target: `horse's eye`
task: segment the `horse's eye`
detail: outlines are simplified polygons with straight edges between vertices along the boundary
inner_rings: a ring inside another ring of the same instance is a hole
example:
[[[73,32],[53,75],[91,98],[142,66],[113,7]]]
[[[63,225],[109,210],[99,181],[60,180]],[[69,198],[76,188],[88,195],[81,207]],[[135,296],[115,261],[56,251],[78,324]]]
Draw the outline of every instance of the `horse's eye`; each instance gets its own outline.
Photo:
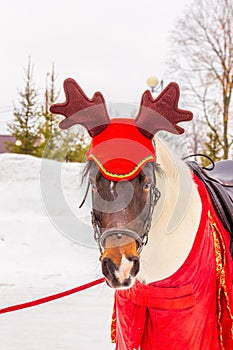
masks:
[[[143,190],[149,190],[151,187],[152,183],[148,182],[146,182],[143,186]]]

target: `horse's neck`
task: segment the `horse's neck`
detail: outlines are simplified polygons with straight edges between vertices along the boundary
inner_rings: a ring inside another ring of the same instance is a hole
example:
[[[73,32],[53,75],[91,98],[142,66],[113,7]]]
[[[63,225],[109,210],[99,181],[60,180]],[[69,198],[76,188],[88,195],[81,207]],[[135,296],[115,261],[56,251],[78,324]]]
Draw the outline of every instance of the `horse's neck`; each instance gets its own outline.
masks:
[[[180,160],[178,160],[160,140],[156,140],[156,150],[158,161],[165,174],[160,178],[157,174],[157,185],[161,193],[161,197],[155,209],[152,225],[149,235],[149,240],[147,246],[145,246],[141,254],[141,266],[139,276],[139,280],[148,283],[166,278],[176,272],[184,262],[191,250],[196,234],[199,225],[201,213],[201,201],[196,187],[193,181],[189,170],[185,164]]]

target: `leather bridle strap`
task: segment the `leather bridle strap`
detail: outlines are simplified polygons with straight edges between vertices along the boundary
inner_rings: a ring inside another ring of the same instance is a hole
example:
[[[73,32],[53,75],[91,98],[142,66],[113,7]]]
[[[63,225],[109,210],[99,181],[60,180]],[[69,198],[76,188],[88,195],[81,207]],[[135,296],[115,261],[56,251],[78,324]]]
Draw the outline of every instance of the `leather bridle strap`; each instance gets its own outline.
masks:
[[[142,242],[143,242],[142,246],[138,248],[138,252],[140,253],[143,247],[147,244],[148,240],[148,236],[151,226],[154,209],[161,195],[161,194],[157,187],[156,186],[156,182],[155,169],[153,169],[153,182],[151,186],[150,193],[150,199],[149,210],[147,218],[145,222],[144,228],[144,232],[142,236]]]
[[[131,238],[137,242],[138,243],[138,247],[142,247],[143,243],[143,241],[142,239],[135,231],[127,229],[112,228],[103,232],[100,237],[98,242],[101,252],[104,251],[105,247],[105,242],[108,237],[112,236],[116,236],[116,238],[120,240],[122,237],[123,236],[127,236]],[[120,245],[116,243],[116,247]]]

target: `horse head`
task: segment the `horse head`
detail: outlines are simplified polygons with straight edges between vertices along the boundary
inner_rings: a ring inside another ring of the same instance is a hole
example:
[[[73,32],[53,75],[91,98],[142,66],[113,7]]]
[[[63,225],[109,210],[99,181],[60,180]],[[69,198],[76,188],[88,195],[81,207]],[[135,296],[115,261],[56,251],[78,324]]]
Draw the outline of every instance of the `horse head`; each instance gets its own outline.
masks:
[[[92,221],[95,233],[95,237],[99,245],[101,256],[102,270],[108,284],[112,287],[127,287],[131,285],[139,270],[139,255],[143,247],[147,241],[154,207],[160,196],[155,180],[155,169],[157,166],[153,163],[147,163],[137,176],[130,180],[113,181],[105,178],[93,162],[89,166],[89,177],[92,189],[92,204],[93,208],[92,215]]]
[[[140,268],[140,254],[148,239],[154,208],[160,197],[160,192],[156,184],[156,178],[161,171],[159,166],[156,162],[156,155],[153,138],[156,133],[161,130],[166,130],[175,134],[181,134],[184,130],[176,124],[182,121],[188,121],[192,119],[192,113],[178,108],[179,88],[176,83],[170,83],[155,100],[148,90],[143,94],[139,111],[136,119],[120,118],[110,120],[108,115],[103,96],[98,91],[90,100],[84,93],[77,83],[71,79],[67,79],[64,83],[66,98],[64,103],[52,105],[50,109],[52,113],[61,114],[66,117],[60,124],[61,129],[65,129],[76,124],[81,124],[86,128],[92,138],[91,147],[87,154],[88,161],[85,173],[88,177],[88,188],[91,187],[92,195],[92,221],[95,238],[98,243],[101,255],[100,259],[103,273],[109,286],[115,288],[124,288],[132,286]]]

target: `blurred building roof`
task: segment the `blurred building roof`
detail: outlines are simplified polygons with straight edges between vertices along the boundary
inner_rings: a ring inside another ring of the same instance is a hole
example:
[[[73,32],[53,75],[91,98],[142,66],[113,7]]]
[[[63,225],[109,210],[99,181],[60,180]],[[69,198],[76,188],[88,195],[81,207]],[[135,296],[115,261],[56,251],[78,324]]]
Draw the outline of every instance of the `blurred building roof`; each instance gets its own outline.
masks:
[[[16,142],[16,138],[14,136],[10,135],[0,135],[0,153],[4,153],[9,152],[6,149],[6,142],[14,142],[14,143]]]

